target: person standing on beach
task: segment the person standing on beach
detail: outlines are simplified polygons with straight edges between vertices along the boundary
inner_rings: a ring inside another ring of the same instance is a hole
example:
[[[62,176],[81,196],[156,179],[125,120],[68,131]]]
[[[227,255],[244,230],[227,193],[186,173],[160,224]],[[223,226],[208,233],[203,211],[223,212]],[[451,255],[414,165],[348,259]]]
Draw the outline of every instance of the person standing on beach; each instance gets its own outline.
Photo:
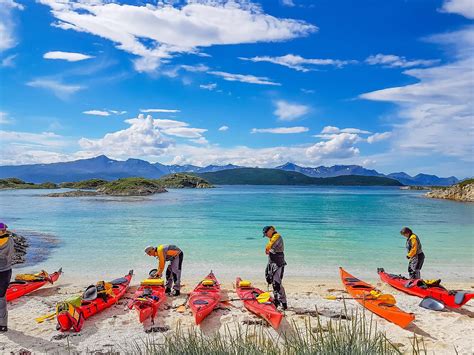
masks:
[[[7,229],[9,227],[5,224],[0,222],[0,332],[6,332],[8,329],[8,314],[6,298],[6,294],[11,278],[14,253],[14,241]]]
[[[272,284],[274,295],[274,302],[275,306],[280,307],[285,311],[287,308],[287,302],[285,290],[282,284],[282,280],[283,278],[285,265],[287,265],[284,257],[284,244],[283,239],[273,226],[267,226],[263,228],[263,237],[267,237],[269,240],[265,249],[266,254],[269,256],[268,263],[266,270],[266,279],[268,284]]]
[[[165,292],[173,296],[180,296],[182,263],[183,261],[184,255],[181,249],[174,245],[160,245],[157,247],[149,246],[145,248],[145,253],[150,256],[156,257],[158,260],[158,269],[156,273],[156,278],[161,278],[164,270],[165,262],[170,261],[166,271],[166,288]],[[173,288],[173,293],[171,289],[171,288]]]
[[[409,259],[408,270],[410,279],[420,279],[420,272],[424,262],[425,256],[423,252],[421,243],[418,236],[408,227],[404,227],[400,232],[400,234],[407,238],[406,244],[407,254],[406,258]]]

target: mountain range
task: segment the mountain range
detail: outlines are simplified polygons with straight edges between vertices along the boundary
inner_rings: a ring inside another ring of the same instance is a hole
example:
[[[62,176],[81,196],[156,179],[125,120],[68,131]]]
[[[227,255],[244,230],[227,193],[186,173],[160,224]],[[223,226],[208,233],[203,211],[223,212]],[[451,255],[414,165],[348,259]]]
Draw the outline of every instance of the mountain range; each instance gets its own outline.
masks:
[[[0,178],[16,177],[26,181],[38,183],[49,181],[57,183],[61,182],[76,181],[94,178],[109,180],[127,177],[138,176],[148,178],[156,178],[173,173],[190,172],[200,174],[241,168],[245,167],[230,164],[226,165],[210,165],[203,167],[192,165],[167,165],[159,163],[152,163],[138,159],[129,159],[125,161],[114,160],[102,155],[98,157],[67,162],[44,164],[18,165],[12,166],[0,166]],[[455,184],[460,181],[455,177],[441,178],[435,175],[421,174],[411,176],[403,172],[399,172],[385,175],[373,170],[356,165],[335,165],[330,167],[320,166],[312,168],[299,166],[290,162],[280,166],[275,167],[275,169],[300,173],[310,177],[323,178],[329,178],[341,176],[352,175],[379,177],[386,177],[394,179],[405,185],[421,185],[428,186],[432,185],[443,186]]]

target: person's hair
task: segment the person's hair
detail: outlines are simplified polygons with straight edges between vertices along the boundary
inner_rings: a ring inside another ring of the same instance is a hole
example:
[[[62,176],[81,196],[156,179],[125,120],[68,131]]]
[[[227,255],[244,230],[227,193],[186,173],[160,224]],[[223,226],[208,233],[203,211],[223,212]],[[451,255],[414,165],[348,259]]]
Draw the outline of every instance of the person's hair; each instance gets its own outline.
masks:
[[[399,232],[404,235],[407,234],[411,234],[409,235],[413,234],[413,232],[410,228],[406,227],[405,227]]]

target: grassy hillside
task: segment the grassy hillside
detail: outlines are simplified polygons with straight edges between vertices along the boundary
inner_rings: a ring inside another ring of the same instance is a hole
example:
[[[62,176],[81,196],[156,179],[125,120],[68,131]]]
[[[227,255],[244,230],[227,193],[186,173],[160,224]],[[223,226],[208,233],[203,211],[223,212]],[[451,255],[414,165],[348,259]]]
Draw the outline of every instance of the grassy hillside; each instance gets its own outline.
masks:
[[[328,178],[313,178],[297,172],[279,170],[275,169],[247,168],[242,168],[238,169],[226,170],[216,172],[197,174],[211,183],[217,185],[306,185],[361,186],[402,186],[401,183],[393,179],[382,177],[365,176],[351,175]]]
[[[14,178],[8,178],[6,179],[0,179],[0,189],[55,189],[59,187],[56,184],[48,182],[37,184],[26,182],[20,179]]]

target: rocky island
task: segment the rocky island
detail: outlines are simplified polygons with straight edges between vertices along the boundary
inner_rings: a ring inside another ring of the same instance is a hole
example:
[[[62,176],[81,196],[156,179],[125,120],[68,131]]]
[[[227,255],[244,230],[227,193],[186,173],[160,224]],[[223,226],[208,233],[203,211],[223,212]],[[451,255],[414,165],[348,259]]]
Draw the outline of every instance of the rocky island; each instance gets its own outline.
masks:
[[[54,183],[49,182],[45,182],[40,184],[30,183],[17,178],[8,178],[4,179],[0,179],[0,190],[17,189],[57,189],[58,185]]]
[[[138,177],[134,178],[124,178],[109,182],[105,180],[97,179],[93,179],[77,182],[62,183],[59,187],[66,188],[72,188],[77,190],[64,192],[47,194],[48,197],[70,197],[93,196],[147,196],[159,193],[167,192],[166,188],[213,188],[211,184],[202,178],[196,176],[180,173],[182,174],[171,174],[158,179],[147,179]]]
[[[463,202],[474,202],[474,179],[469,179],[461,182],[448,187],[433,187],[432,190],[424,195],[429,198],[446,199]]]

